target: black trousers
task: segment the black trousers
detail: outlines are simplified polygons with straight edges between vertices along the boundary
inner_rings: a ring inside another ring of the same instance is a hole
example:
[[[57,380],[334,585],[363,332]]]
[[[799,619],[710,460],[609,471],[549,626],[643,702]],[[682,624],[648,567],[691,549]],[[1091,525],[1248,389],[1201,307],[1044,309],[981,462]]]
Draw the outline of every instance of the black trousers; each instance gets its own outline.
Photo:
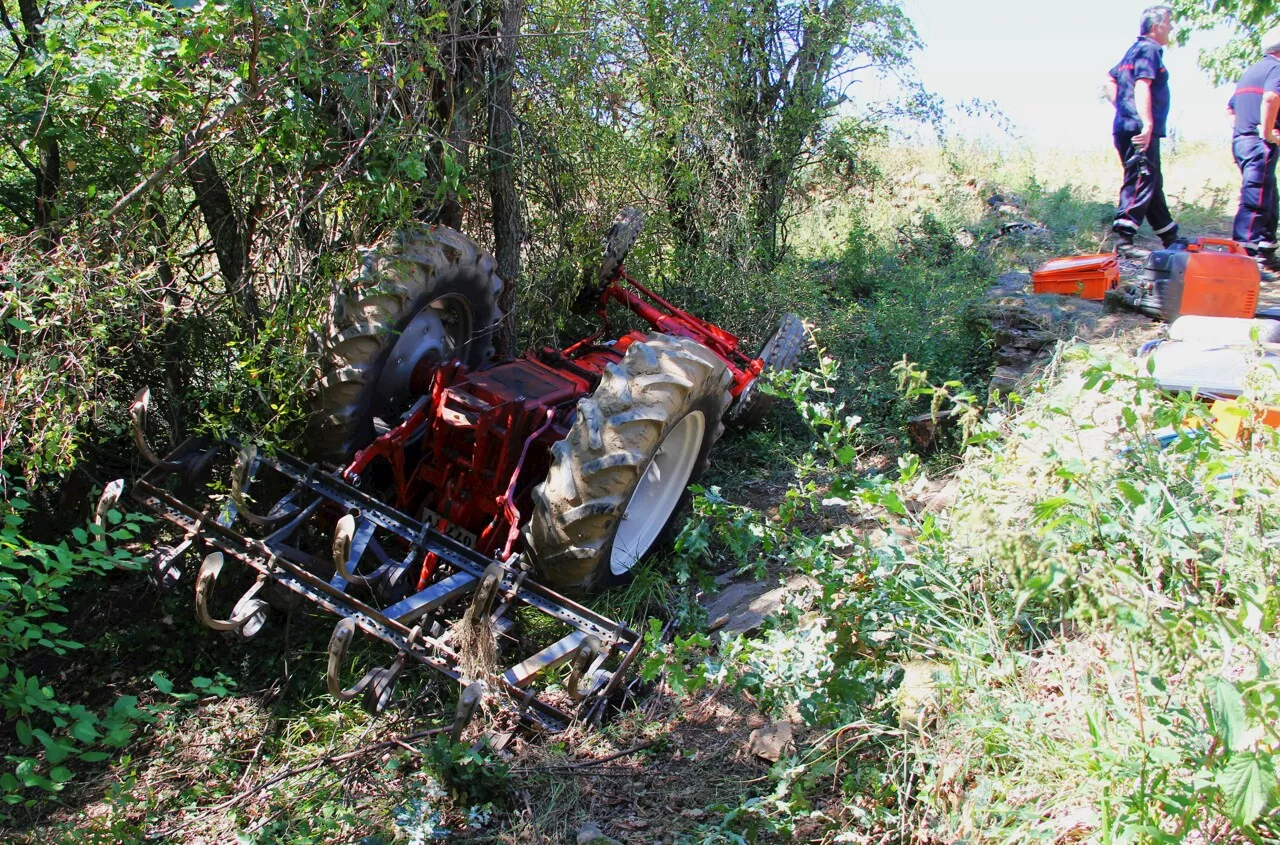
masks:
[[[1124,167],[1124,178],[1120,194],[1118,208],[1113,224],[1113,229],[1136,233],[1145,219],[1154,231],[1165,239],[1176,233],[1176,226],[1171,215],[1164,195],[1159,146],[1160,138],[1153,137],[1141,159],[1134,156],[1135,147],[1132,141],[1137,132],[1119,132],[1114,134],[1114,143]],[[1140,160],[1145,161],[1147,174],[1141,173]]]
[[[1277,240],[1278,202],[1276,169],[1280,154],[1280,148],[1266,143],[1255,134],[1239,135],[1233,139],[1233,154],[1242,175],[1242,185],[1239,206],[1233,223],[1233,239],[1254,249],[1275,250]]]

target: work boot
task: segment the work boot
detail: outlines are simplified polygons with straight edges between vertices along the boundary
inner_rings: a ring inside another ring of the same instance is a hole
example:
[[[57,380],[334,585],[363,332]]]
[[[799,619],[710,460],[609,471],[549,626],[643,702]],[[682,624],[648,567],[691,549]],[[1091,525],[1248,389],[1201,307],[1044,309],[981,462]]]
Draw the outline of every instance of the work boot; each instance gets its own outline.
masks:
[[[1277,252],[1274,247],[1269,249],[1259,249],[1257,253],[1257,260],[1261,269],[1267,272],[1272,273],[1280,272],[1280,257],[1277,257]]]
[[[1167,249],[1173,246],[1179,240],[1178,235],[1178,228],[1176,225],[1159,235],[1164,249]]]
[[[1112,228],[1114,243],[1114,250],[1118,255],[1130,258],[1139,258],[1143,257],[1142,252],[1134,243],[1134,232],[1124,227],[1117,227]]]

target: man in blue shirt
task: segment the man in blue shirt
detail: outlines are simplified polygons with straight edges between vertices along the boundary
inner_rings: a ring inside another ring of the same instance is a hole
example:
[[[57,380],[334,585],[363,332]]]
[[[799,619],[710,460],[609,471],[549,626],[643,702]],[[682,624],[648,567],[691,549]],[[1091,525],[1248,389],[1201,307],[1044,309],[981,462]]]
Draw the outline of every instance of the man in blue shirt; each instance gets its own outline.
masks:
[[[1233,223],[1233,238],[1258,258],[1266,270],[1280,269],[1276,256],[1277,241],[1278,203],[1276,168],[1280,153],[1280,26],[1264,34],[1262,42],[1264,54],[1262,59],[1247,69],[1239,81],[1228,107],[1234,118],[1233,154],[1243,177],[1239,206]]]
[[[1164,195],[1159,148],[1160,138],[1165,136],[1170,103],[1168,72],[1163,63],[1163,48],[1168,44],[1172,27],[1172,9],[1161,4],[1147,9],[1141,15],[1139,38],[1108,75],[1107,92],[1115,107],[1113,138],[1124,168],[1124,177],[1113,227],[1118,250],[1132,247],[1134,237],[1145,218],[1166,247],[1177,239],[1177,226],[1171,215]]]

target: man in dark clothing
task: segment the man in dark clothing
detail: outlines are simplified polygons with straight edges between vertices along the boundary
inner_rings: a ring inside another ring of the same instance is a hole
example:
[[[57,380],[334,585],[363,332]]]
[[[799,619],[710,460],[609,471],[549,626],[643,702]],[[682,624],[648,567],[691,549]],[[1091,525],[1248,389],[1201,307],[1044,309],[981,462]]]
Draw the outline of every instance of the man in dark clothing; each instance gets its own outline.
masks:
[[[1159,144],[1165,133],[1170,104],[1168,72],[1163,63],[1163,49],[1170,41],[1172,9],[1167,6],[1153,6],[1143,12],[1140,24],[1140,36],[1108,76],[1107,92],[1115,107],[1113,139],[1125,170],[1118,208],[1112,226],[1118,249],[1132,247],[1134,236],[1145,219],[1167,247],[1177,239],[1177,227],[1169,211],[1163,189]]]
[[[1265,34],[1263,41],[1264,58],[1246,70],[1238,83],[1228,107],[1234,117],[1233,154],[1242,174],[1241,196],[1233,227],[1233,238],[1258,258],[1266,270],[1280,270],[1276,255],[1279,211],[1276,172],[1280,152],[1280,52],[1280,26]]]

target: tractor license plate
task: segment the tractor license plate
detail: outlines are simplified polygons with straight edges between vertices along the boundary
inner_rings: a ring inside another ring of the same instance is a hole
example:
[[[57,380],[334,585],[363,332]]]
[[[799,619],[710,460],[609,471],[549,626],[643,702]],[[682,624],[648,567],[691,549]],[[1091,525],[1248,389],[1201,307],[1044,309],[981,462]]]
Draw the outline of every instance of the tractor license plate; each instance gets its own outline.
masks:
[[[446,523],[446,527],[441,533],[469,548],[475,548],[476,542],[476,535],[452,523]],[[429,509],[423,508],[420,519],[434,530],[440,531],[439,525],[443,519],[440,515]]]

